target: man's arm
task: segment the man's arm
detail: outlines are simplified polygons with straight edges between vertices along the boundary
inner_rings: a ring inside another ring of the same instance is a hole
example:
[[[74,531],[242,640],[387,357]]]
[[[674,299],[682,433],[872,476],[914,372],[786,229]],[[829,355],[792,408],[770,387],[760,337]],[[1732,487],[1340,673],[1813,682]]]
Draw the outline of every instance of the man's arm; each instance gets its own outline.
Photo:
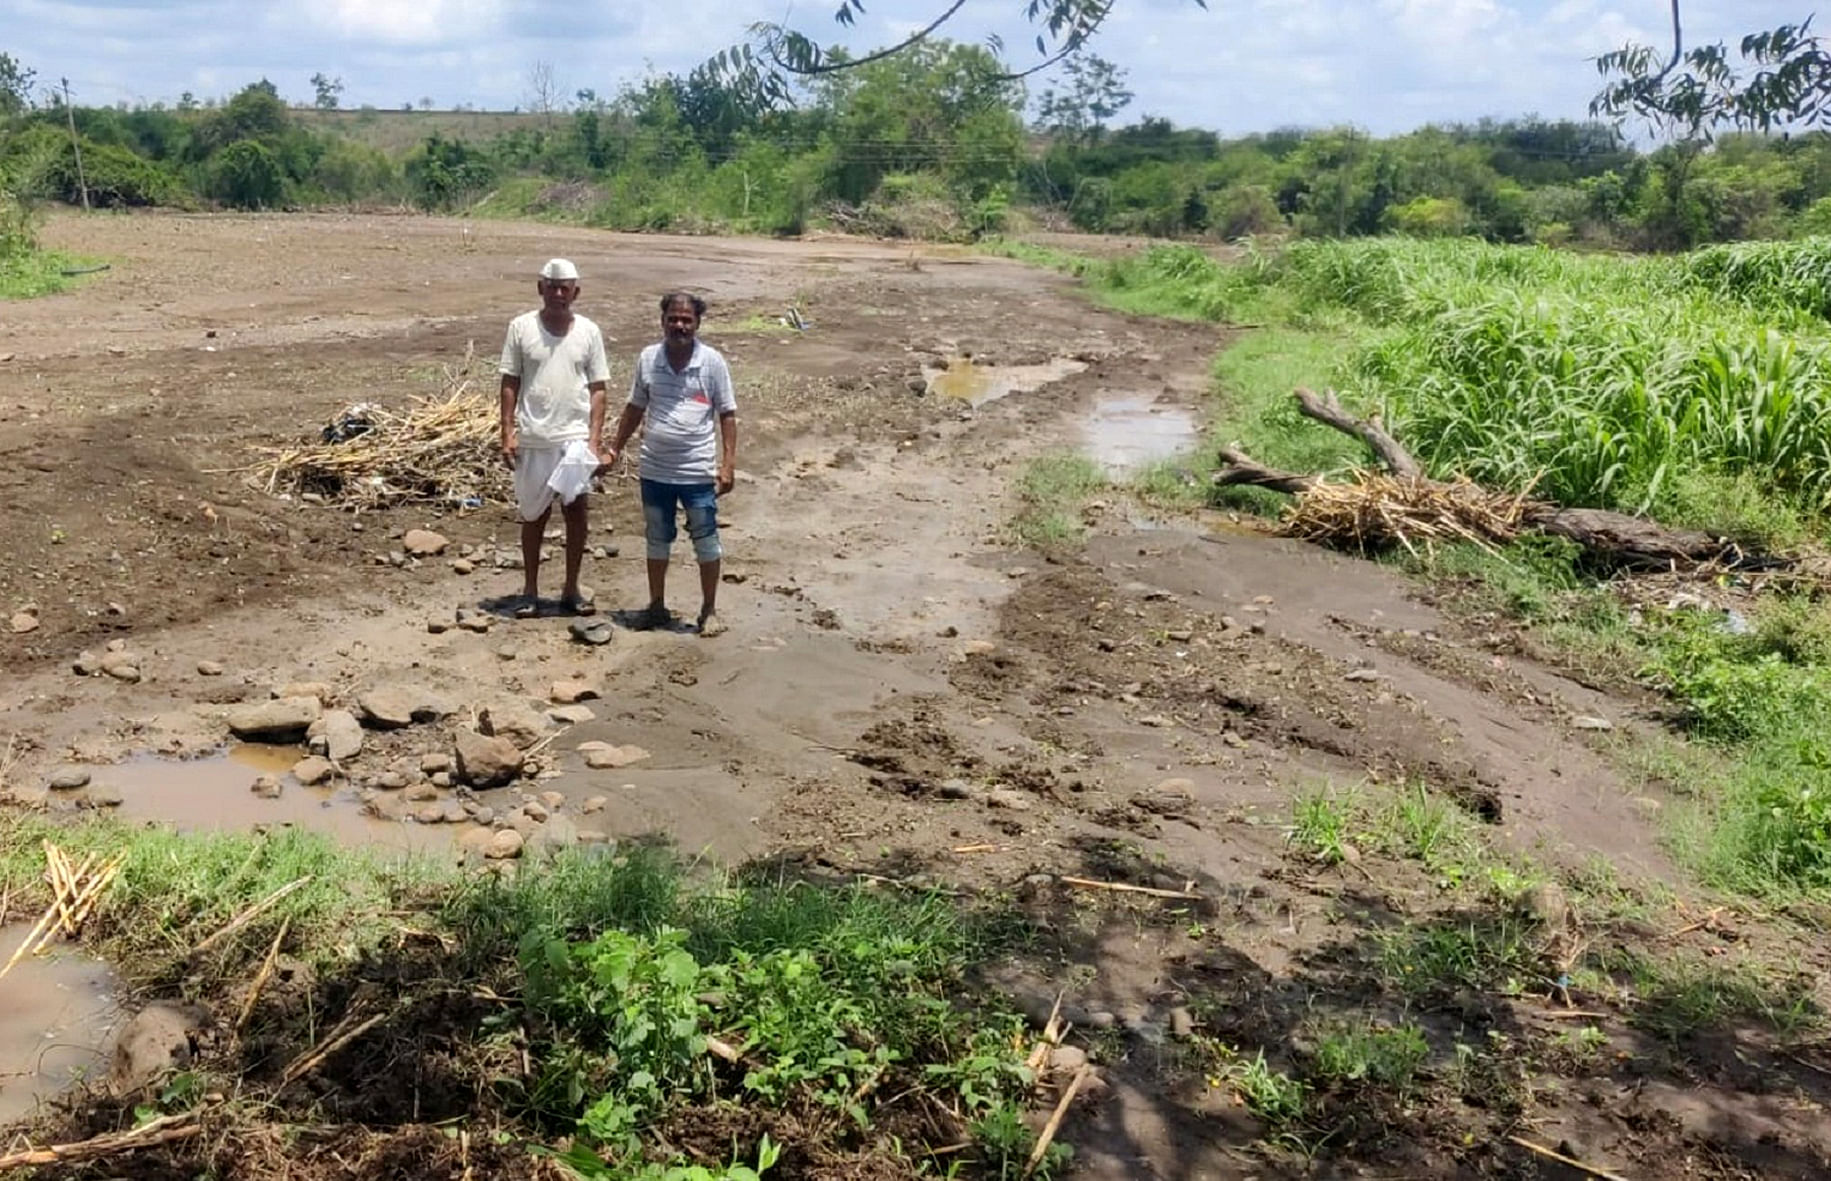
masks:
[[[625,446],[643,419],[646,409],[633,403],[627,403],[620,414],[614,435],[608,451],[600,453],[601,460],[606,467],[614,466],[620,457]]]
[[[716,486],[716,494],[723,495],[732,491],[735,483],[735,461],[737,449],[737,416],[735,410],[720,414],[719,429],[722,446]]]
[[[501,381],[500,394],[500,417],[501,449],[505,463],[512,468],[516,462],[518,447],[518,439],[515,425],[516,417],[516,406],[520,385],[520,377],[504,374]]]
[[[594,454],[603,457],[603,431],[607,410],[607,383],[603,381],[594,381],[589,384],[590,400],[589,423],[589,445]]]

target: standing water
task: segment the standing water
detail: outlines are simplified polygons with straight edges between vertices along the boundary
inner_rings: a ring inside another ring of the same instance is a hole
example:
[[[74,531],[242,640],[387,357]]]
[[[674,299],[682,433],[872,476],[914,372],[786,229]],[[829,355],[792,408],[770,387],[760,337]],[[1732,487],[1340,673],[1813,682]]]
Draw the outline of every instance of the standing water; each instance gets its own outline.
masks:
[[[1158,402],[1149,395],[1113,395],[1101,399],[1081,427],[1085,453],[1103,468],[1110,478],[1119,479],[1132,476],[1151,463],[1175,456],[1196,442],[1196,427],[1192,414],[1184,407]]]
[[[25,956],[0,982],[0,1125],[27,1115],[38,1101],[55,1095],[79,1080],[106,1074],[119,1010],[113,995],[114,980],[106,965],[61,944],[45,956]],[[31,930],[31,922],[0,927],[0,964],[5,964]]]

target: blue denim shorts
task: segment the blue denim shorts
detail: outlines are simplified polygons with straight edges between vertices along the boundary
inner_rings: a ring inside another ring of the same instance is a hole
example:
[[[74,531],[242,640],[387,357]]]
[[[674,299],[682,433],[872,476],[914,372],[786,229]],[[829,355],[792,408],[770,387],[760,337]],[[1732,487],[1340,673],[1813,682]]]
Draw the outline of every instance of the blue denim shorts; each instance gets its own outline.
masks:
[[[667,560],[677,535],[677,508],[684,509],[689,533],[697,560],[702,563],[718,561],[723,556],[717,526],[716,508],[717,498],[714,484],[673,484],[642,478],[639,484],[644,513],[647,556],[650,560]]]

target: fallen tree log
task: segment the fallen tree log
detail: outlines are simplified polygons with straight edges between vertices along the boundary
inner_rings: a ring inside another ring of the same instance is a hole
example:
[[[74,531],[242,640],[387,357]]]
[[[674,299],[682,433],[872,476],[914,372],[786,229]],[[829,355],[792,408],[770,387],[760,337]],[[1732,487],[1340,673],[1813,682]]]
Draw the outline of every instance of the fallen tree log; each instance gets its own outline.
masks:
[[[1601,509],[1569,507],[1479,490],[1465,481],[1450,483],[1429,479],[1416,459],[1375,418],[1357,419],[1346,411],[1332,392],[1321,395],[1300,387],[1294,394],[1302,415],[1364,442],[1391,478],[1363,476],[1351,483],[1328,483],[1319,476],[1265,467],[1237,446],[1222,447],[1218,454],[1224,466],[1211,476],[1213,485],[1259,487],[1298,498],[1298,504],[1285,521],[1285,532],[1309,540],[1362,548],[1464,538],[1484,544],[1509,540],[1514,533],[1527,532],[1564,538],[1580,547],[1592,563],[1612,570],[1642,571],[1692,569],[1781,570],[1794,566],[1794,558],[1746,551],[1733,540],[1694,530],[1673,530],[1643,517]]]

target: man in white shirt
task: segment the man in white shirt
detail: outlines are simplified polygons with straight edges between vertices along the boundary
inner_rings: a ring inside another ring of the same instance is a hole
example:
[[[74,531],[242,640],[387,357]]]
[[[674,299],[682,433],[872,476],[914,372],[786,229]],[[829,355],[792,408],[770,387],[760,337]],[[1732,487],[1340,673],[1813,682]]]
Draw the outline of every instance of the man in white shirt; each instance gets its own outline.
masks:
[[[537,285],[543,306],[516,317],[509,326],[500,363],[501,446],[505,462],[513,469],[524,569],[524,591],[515,611],[517,617],[532,617],[538,610],[538,581],[543,535],[556,495],[549,484],[571,444],[583,442],[594,456],[601,456],[609,371],[603,337],[596,323],[571,311],[579,292],[579,274],[573,262],[555,258],[541,269]],[[562,610],[589,615],[595,608],[580,592],[579,577],[587,535],[587,494],[581,493],[561,505],[565,528],[565,579],[561,599]]]
[[[737,439],[736,403],[730,371],[721,353],[696,338],[707,304],[698,296],[673,292],[660,300],[664,341],[645,347],[638,359],[627,404],[621,414],[605,462],[614,465],[633,432],[646,421],[640,455],[641,494],[644,511],[650,603],[636,621],[641,628],[665,627],[673,618],[665,605],[665,582],[672,544],[677,536],[677,510],[683,509],[699,568],[702,597],[698,634],[710,638],[725,630],[715,611],[722,555],[716,516],[717,498],[734,488]]]

